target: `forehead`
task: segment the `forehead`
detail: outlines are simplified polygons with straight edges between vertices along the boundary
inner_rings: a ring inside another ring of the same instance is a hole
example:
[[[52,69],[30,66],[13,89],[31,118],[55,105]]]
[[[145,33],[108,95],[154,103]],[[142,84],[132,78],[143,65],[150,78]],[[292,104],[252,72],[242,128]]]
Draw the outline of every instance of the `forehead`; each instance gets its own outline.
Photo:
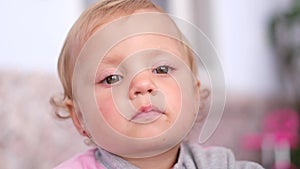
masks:
[[[186,62],[187,62],[188,58],[186,54],[184,54],[183,46],[182,45],[179,40],[171,38],[166,36],[154,34],[143,34],[145,35],[140,35],[128,38],[124,40],[117,44],[113,47],[111,49],[103,59],[102,62],[105,63],[115,63],[119,62],[123,60],[127,57],[137,53],[140,52],[147,50],[154,50],[151,52],[147,54],[153,55],[156,55],[164,53],[169,53],[172,55],[176,56],[180,59]]]
[[[122,60],[125,57],[142,50],[153,49],[167,51],[185,61],[185,63],[189,63],[187,56],[183,49],[184,47],[181,42],[182,36],[175,24],[167,14],[156,12],[144,12],[139,11],[130,15],[121,17],[99,27],[96,31],[86,42],[82,48],[76,62],[85,65],[87,70],[95,71],[99,63],[105,58]]]
[[[150,49],[161,50],[169,53],[176,56],[180,57],[180,59],[186,60],[188,59],[184,51],[183,42],[180,42],[182,37],[181,33],[171,18],[167,14],[159,12],[155,9],[142,9],[134,11],[134,13],[128,16],[123,16],[108,23],[105,25],[110,29],[108,34],[101,39],[104,43],[113,39],[114,39],[116,43],[112,44],[110,50],[106,54],[102,61],[118,59],[131,55],[139,51]],[[119,34],[123,34],[123,39],[118,39],[114,37]]]

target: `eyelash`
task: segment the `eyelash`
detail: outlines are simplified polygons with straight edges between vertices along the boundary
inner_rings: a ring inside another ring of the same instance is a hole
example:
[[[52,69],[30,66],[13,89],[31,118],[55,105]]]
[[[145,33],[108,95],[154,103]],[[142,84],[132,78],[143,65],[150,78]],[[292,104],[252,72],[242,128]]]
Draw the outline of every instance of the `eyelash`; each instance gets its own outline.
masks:
[[[123,76],[115,74],[110,74],[112,75],[107,76],[102,80],[100,82],[101,84],[112,85],[118,82],[123,79]],[[113,83],[108,82],[110,79],[114,81],[116,82],[111,82]],[[116,79],[113,79],[114,78]],[[115,81],[116,80],[118,81]]]
[[[153,73],[160,74],[168,74],[173,71],[175,70],[175,68],[169,65],[162,65],[158,66],[152,70]],[[167,72],[166,73],[162,72],[164,73],[158,73],[158,68],[163,68],[163,67],[167,68]]]

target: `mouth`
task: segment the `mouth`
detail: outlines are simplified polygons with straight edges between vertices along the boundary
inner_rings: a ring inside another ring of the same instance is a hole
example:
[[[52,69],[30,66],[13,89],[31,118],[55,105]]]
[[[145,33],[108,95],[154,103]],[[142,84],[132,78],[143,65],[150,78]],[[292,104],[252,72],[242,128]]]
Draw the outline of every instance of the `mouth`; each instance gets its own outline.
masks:
[[[138,123],[150,123],[156,120],[161,117],[161,116],[165,114],[164,112],[160,110],[156,107],[152,105],[148,105],[146,106],[141,106],[138,111],[130,120],[130,121]]]

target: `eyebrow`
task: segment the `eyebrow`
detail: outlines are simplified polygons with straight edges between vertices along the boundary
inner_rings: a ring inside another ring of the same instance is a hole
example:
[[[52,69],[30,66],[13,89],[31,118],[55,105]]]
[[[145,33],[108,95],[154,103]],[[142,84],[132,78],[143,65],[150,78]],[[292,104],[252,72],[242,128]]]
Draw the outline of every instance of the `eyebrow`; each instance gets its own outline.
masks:
[[[121,56],[116,55],[112,55],[108,57],[106,56],[108,55],[104,56],[104,57],[101,61],[102,64],[108,64],[109,65],[118,63],[116,62],[120,60],[117,59]]]
[[[123,61],[118,59],[122,56],[118,55],[106,55],[101,61],[101,63],[109,65],[119,64],[119,62],[120,62]],[[137,51],[137,53],[142,52],[146,52],[142,54],[145,54],[149,56],[157,56],[165,53],[163,52],[165,51],[163,51],[156,49],[150,50],[152,49],[146,49],[146,51]],[[128,57],[127,55],[125,58]],[[135,52],[134,54],[136,54]],[[108,56],[110,57],[107,57]]]

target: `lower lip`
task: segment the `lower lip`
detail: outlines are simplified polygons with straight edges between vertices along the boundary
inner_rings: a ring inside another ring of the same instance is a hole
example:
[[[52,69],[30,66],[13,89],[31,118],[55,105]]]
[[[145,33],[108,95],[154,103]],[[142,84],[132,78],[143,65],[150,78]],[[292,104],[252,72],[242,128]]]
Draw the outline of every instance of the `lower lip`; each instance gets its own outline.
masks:
[[[156,120],[163,115],[163,113],[155,111],[150,111],[148,112],[143,112],[139,113],[132,118],[131,121],[138,123],[150,123]]]

